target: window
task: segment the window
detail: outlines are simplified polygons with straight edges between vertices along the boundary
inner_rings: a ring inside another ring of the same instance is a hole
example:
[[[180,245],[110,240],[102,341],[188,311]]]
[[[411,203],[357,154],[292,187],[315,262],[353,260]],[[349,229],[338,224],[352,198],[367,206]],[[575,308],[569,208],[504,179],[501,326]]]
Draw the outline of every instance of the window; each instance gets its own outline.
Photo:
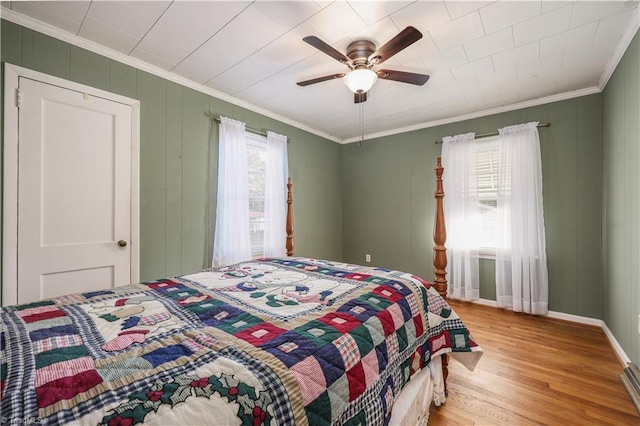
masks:
[[[265,217],[265,193],[266,171],[266,138],[262,136],[246,132],[247,146],[248,172],[249,205],[250,219],[249,218],[251,249],[252,259],[263,257],[264,249]]]
[[[225,117],[220,117],[219,149],[218,153],[216,215],[212,262],[213,266],[229,265],[259,257],[280,257],[285,255],[286,186],[287,168],[287,137],[267,130],[266,139],[249,132],[244,123]]]
[[[472,171],[471,175],[476,177],[477,198],[478,208],[478,232],[477,236],[481,254],[486,255],[495,255],[496,241],[497,211],[497,201],[498,199],[497,182],[499,174],[499,149],[497,137],[487,138],[488,139],[476,140],[473,146],[475,157],[471,164],[475,165],[476,169]]]

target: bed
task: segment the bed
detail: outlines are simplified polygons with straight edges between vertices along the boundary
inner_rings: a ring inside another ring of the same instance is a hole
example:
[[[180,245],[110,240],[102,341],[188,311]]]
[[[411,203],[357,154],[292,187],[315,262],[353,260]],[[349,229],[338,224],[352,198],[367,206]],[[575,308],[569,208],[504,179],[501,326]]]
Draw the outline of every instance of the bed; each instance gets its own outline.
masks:
[[[140,424],[239,424],[243,425],[402,424],[426,423],[430,402],[444,403],[448,354],[472,370],[483,352],[446,301],[444,222],[442,212],[442,169],[438,162],[437,175],[434,267],[436,276],[433,285],[410,273],[293,256],[291,183],[288,184],[287,257],[255,260],[180,276],[105,290],[68,295],[23,305],[2,307],[0,331],[0,385],[2,422],[125,425]]]

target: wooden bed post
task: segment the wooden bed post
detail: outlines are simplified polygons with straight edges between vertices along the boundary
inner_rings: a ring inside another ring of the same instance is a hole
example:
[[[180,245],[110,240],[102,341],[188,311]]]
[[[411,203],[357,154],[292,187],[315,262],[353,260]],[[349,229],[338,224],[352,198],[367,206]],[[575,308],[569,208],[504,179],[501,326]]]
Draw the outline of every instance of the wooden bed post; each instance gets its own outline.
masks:
[[[287,202],[286,225],[286,253],[289,257],[293,256],[294,243],[293,242],[293,227],[292,204],[293,203],[292,196],[292,182],[291,177],[288,177],[287,186]]]
[[[436,175],[436,191],[434,195],[436,200],[436,212],[434,224],[434,254],[433,258],[434,270],[434,286],[440,295],[446,299],[447,293],[447,282],[446,275],[447,257],[445,244],[446,240],[446,231],[443,202],[444,194],[442,177],[444,169],[441,163],[441,157],[438,157],[435,169]],[[442,355],[442,366],[443,378],[445,386],[445,393],[448,393],[446,383],[448,375],[448,363],[449,359],[448,355]]]
[[[444,170],[441,163],[441,157],[437,157],[437,164],[435,169],[436,173],[436,190],[435,194],[436,204],[436,213],[434,225],[434,255],[433,259],[435,280],[434,278],[434,285],[436,289],[444,299],[447,295],[447,284],[446,273],[447,259],[445,243],[446,241],[446,230],[443,203],[444,194],[442,176]]]

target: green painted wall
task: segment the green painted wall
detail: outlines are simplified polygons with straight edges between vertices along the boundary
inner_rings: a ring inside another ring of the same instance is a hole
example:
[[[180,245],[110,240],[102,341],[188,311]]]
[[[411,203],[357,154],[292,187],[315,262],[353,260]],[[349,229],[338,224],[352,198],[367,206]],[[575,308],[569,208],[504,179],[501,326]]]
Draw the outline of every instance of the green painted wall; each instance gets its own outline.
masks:
[[[215,217],[215,195],[217,168],[217,147],[218,129],[205,114],[213,112],[244,121],[251,127],[269,129],[286,135],[293,141],[289,145],[289,170],[294,183],[294,215],[296,255],[333,259],[342,259],[341,147],[336,143],[207,95],[171,82],[34,31],[3,20],[1,24],[1,60],[6,62],[141,100],[140,209],[141,279],[146,280],[199,270],[210,265]],[[213,170],[211,179],[209,169]]]
[[[444,136],[474,131],[478,133],[492,131],[503,126],[531,121],[551,121],[551,127],[540,130],[543,169],[544,203],[550,288],[549,305],[551,310],[597,318],[602,318],[601,217],[601,96],[597,94],[578,98],[406,133],[343,146],[343,215],[344,261],[363,263],[367,253],[372,255],[372,264],[407,271],[430,278],[432,274],[432,231],[435,203],[433,196],[435,188],[433,168],[441,147],[433,142]],[[481,297],[495,300],[494,261],[484,259],[481,263]]]
[[[640,150],[640,48],[639,35],[637,33],[603,92],[603,275],[604,320],[633,363],[640,364],[640,342],[638,334],[638,316],[640,312]]]

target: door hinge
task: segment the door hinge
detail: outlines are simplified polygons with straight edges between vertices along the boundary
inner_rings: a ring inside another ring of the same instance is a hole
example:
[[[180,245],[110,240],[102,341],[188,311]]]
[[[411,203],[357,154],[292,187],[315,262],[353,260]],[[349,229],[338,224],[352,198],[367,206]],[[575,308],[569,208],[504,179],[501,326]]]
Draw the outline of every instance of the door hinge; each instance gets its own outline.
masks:
[[[21,93],[19,88],[16,88],[16,94],[15,99],[16,107],[19,108],[20,108],[21,104]]]

